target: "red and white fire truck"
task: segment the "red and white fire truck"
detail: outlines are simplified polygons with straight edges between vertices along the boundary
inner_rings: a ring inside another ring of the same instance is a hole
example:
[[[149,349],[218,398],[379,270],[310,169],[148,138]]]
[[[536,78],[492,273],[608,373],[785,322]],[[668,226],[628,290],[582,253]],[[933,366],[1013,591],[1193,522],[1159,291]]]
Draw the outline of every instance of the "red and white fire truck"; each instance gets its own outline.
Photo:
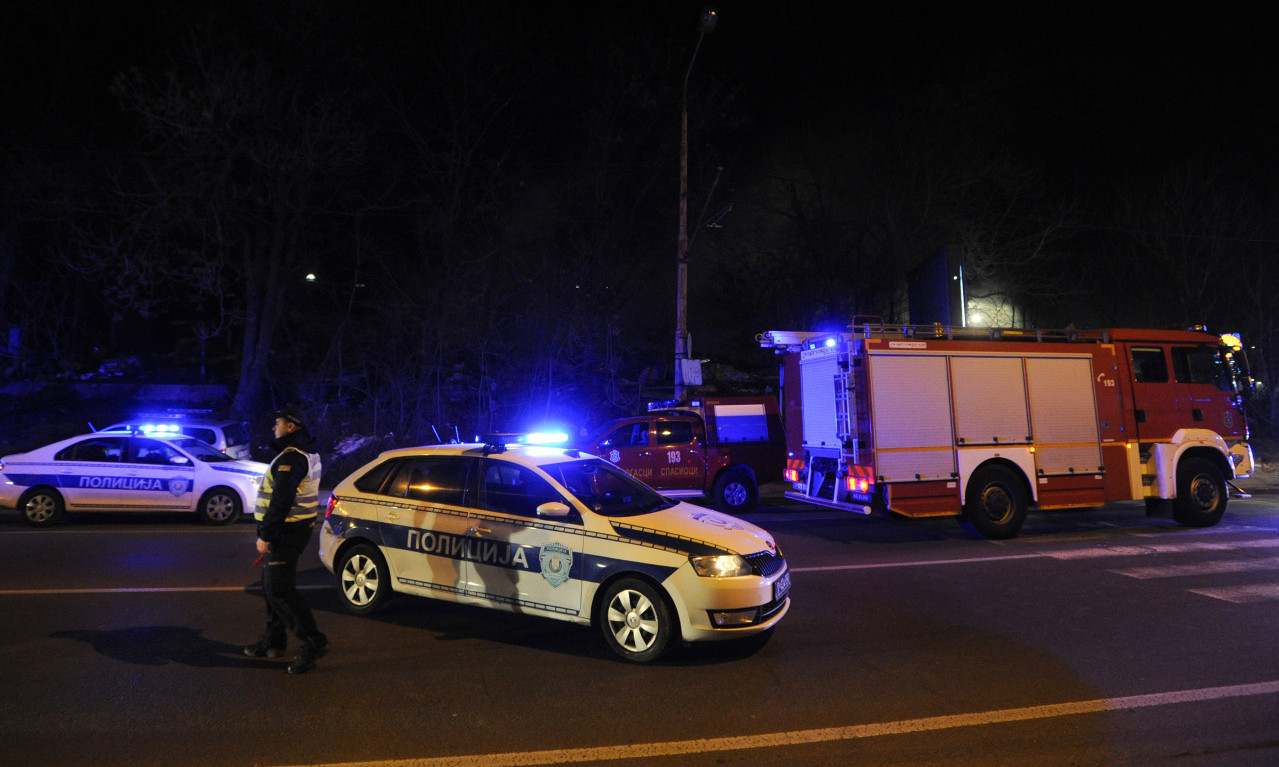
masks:
[[[989,538],[1010,538],[1021,528],[1030,504],[1042,509],[1098,506],[1112,501],[1144,499],[1150,515],[1169,507],[1175,519],[1188,526],[1211,526],[1223,517],[1231,480],[1251,474],[1252,457],[1242,405],[1252,386],[1241,348],[1202,331],[1116,329],[1055,331],[904,326],[871,323],[844,333],[769,331],[758,336],[761,346],[783,353],[783,402],[790,445],[786,479],[793,483],[792,499],[861,513],[890,512],[910,517],[959,515],[967,528]]]

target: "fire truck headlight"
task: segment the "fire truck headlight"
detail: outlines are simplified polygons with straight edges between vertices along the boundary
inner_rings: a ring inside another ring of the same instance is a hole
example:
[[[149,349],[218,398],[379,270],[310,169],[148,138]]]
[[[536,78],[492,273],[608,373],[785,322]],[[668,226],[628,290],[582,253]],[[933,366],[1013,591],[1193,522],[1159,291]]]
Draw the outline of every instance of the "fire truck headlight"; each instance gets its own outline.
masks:
[[[690,561],[696,573],[701,577],[728,577],[750,575],[753,571],[743,558],[734,554],[717,554],[719,555],[690,556]]]

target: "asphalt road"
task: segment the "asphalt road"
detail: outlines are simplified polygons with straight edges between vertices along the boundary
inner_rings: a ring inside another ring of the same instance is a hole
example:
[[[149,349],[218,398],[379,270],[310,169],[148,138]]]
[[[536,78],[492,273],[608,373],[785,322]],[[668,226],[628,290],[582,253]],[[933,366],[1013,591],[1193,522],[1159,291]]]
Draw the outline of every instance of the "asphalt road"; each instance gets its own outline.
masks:
[[[334,649],[314,673],[290,678],[282,661],[248,660],[239,650],[262,630],[251,524],[211,529],[178,517],[78,517],[51,530],[30,530],[10,515],[0,516],[0,765],[408,765],[591,764],[626,759],[645,765],[1248,765],[1279,764],[1279,496],[1231,501],[1223,524],[1201,531],[1146,517],[1138,503],[1084,512],[1034,513],[1020,537],[1003,543],[969,539],[953,520],[894,522],[796,506],[763,508],[747,517],[776,534],[793,571],[793,609],[767,642],[688,647],[651,666],[614,661],[592,630],[551,621],[401,597],[375,618],[359,618],[342,612],[329,574],[315,563],[300,578]]]

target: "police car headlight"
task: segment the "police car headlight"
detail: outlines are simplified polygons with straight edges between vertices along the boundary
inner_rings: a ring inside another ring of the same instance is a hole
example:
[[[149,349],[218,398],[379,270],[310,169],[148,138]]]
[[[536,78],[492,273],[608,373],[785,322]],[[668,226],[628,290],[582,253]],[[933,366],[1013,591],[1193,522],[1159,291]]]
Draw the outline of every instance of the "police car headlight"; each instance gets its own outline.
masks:
[[[689,561],[698,575],[702,577],[727,577],[749,575],[753,573],[752,569],[742,557],[734,554],[719,554],[721,555],[691,556]]]

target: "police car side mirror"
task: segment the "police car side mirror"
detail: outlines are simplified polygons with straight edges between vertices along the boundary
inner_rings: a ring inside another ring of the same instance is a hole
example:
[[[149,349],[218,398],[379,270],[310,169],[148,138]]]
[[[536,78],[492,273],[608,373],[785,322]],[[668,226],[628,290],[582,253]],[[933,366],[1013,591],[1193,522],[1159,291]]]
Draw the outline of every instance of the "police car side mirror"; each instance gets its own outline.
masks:
[[[173,456],[169,459],[171,463],[177,465],[186,465],[190,463],[188,459],[184,456]]]
[[[569,516],[571,510],[569,506],[561,502],[548,502],[539,505],[536,510],[537,516],[551,518],[563,518]]]

